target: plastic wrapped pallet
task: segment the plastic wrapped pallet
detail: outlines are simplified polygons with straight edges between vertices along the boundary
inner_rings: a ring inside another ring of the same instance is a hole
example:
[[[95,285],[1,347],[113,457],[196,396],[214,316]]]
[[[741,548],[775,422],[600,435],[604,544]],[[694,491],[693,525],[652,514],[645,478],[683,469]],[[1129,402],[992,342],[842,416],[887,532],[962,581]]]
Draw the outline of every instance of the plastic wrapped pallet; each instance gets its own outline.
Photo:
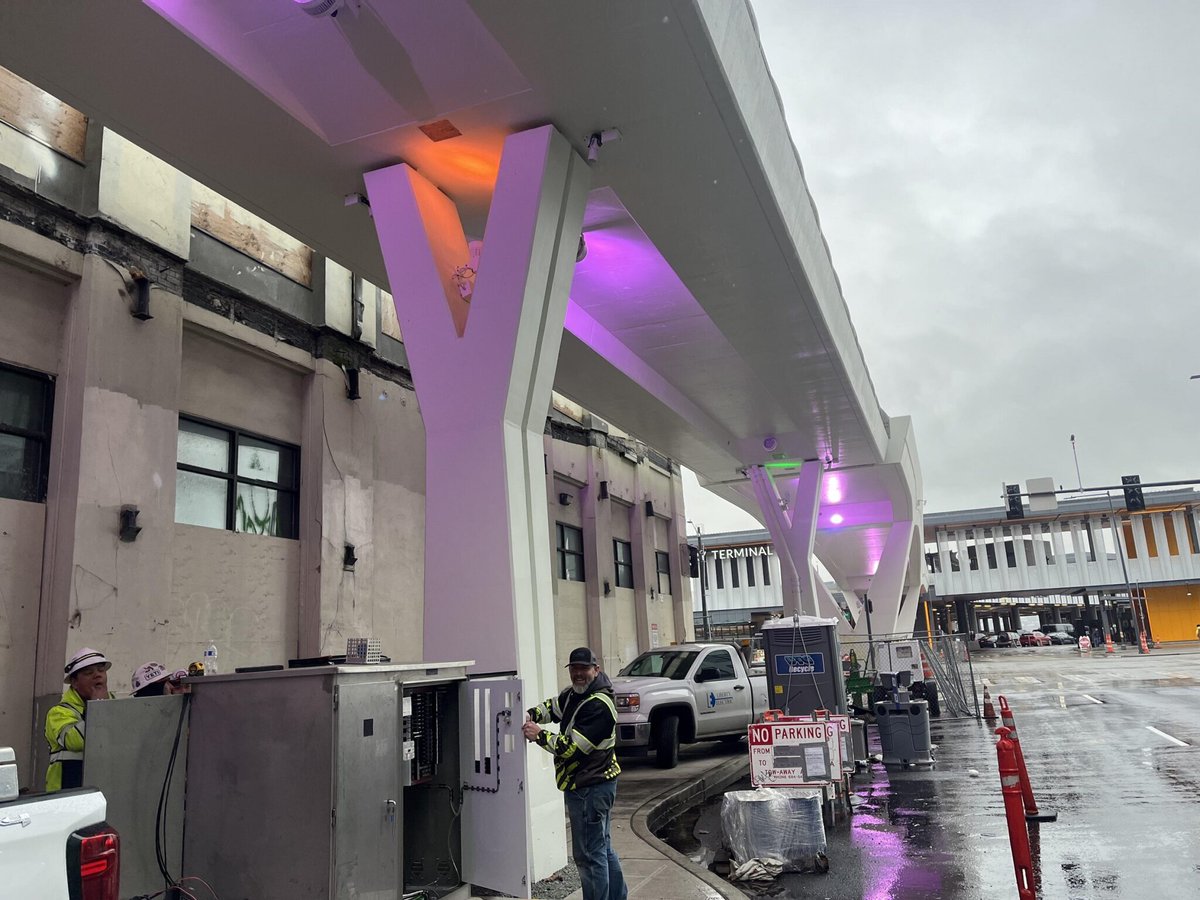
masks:
[[[824,865],[826,842],[822,813],[822,793],[818,790],[803,788],[761,788],[752,790],[726,792],[722,805],[722,822],[726,843],[734,859],[740,864],[752,859],[773,859],[783,862],[783,871],[798,872],[818,870]]]

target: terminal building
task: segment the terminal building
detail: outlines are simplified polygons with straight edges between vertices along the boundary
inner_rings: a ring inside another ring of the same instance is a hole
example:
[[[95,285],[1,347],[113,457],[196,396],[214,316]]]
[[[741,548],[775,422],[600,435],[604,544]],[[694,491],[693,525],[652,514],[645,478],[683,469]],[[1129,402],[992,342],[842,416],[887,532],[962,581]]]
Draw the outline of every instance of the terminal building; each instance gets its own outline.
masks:
[[[946,631],[1019,631],[1021,615],[1038,615],[1044,623],[1066,621],[1088,629],[1110,627],[1118,640],[1134,640],[1134,620],[1153,642],[1194,641],[1200,620],[1200,532],[1197,525],[1200,491],[1186,490],[1144,491],[1144,509],[1129,510],[1121,494],[1063,499],[1052,512],[1036,512],[1024,505],[1021,519],[1008,518],[1004,507],[925,514],[925,563],[932,605],[939,627]]]

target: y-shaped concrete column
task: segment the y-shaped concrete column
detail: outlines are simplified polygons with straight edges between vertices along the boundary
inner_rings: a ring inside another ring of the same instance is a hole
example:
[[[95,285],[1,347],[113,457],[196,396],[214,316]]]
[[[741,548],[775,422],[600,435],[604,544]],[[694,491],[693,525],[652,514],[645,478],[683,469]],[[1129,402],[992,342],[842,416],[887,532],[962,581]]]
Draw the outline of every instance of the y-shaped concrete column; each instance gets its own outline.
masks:
[[[449,198],[406,163],[366,174],[365,180],[426,431],[426,483],[424,654],[429,661],[475,659],[477,673],[517,671],[525,683],[524,707],[532,706],[559,688],[555,648],[543,435],[589,182],[587,166],[552,126],[510,135],[505,144],[473,293],[468,302],[462,298],[451,273],[468,262],[468,248],[457,209]],[[548,753],[530,754],[525,825],[533,880],[546,876],[566,860],[563,805],[548,767]]]
[[[804,461],[797,479],[795,499],[786,511],[776,484],[769,470],[762,466],[751,467],[748,472],[767,529],[770,534],[780,561],[783,583],[784,615],[819,615],[818,598],[823,587],[817,579],[813,565],[813,550],[820,504],[820,489],[823,470],[819,460]]]
[[[876,570],[871,579],[869,595],[872,603],[875,634],[911,633],[916,614],[916,605],[920,587],[919,580],[912,578],[911,567],[914,529],[912,520],[897,520],[891,525]]]

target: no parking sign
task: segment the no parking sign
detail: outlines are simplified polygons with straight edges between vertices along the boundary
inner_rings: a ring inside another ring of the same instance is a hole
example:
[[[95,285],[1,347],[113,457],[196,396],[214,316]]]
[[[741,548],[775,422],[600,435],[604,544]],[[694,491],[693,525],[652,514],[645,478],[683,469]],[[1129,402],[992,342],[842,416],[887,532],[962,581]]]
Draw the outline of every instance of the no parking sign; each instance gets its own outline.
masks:
[[[796,787],[812,787],[826,785],[840,776],[842,738],[838,723],[833,721],[794,721],[755,724],[748,729],[751,781],[755,786]]]

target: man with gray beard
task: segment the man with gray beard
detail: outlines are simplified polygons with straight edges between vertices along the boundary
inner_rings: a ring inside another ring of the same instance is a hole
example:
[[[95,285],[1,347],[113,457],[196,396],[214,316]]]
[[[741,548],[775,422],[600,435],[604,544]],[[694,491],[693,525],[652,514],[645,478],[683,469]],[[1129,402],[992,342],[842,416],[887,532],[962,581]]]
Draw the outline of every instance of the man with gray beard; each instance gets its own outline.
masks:
[[[615,757],[617,717],[611,680],[599,668],[599,662],[588,647],[572,650],[568,663],[571,685],[556,696],[527,711],[527,720],[523,727],[524,737],[553,754],[557,784],[564,794],[572,830],[572,854],[580,875],[584,900],[626,900],[627,892],[619,860],[611,845],[610,819],[620,767]],[[558,734],[539,726],[550,723],[560,724]]]

